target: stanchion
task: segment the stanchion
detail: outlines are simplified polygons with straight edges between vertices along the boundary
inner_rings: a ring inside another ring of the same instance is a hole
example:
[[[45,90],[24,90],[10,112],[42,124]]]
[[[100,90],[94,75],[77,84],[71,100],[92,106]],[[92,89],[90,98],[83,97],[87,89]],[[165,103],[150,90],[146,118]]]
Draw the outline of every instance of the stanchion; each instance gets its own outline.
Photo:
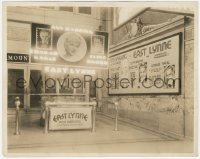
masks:
[[[16,114],[16,119],[15,132],[15,133],[13,134],[18,135],[20,134],[19,129],[19,110],[20,102],[20,98],[18,97],[15,98]]]
[[[95,132],[95,126],[96,112],[96,108],[97,102],[94,102],[92,106],[92,110],[93,114],[92,119],[93,119],[92,126],[92,132]]]
[[[47,134],[48,132],[48,119],[49,121],[48,116],[48,112],[49,114],[48,107],[48,102],[45,102],[44,107],[45,105],[45,120],[44,133]]]
[[[118,131],[118,107],[119,103],[118,102],[114,102],[116,112],[115,117],[115,129],[113,130]]]

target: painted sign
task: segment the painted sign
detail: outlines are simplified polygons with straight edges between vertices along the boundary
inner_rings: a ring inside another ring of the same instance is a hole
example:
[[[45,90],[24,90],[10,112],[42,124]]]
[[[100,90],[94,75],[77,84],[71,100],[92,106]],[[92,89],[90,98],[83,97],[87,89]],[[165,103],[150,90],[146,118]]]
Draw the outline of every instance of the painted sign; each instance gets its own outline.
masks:
[[[76,129],[87,129],[92,128],[92,108],[90,107],[83,107],[79,106],[81,107],[69,107],[65,108],[61,107],[55,107],[50,109],[49,129],[50,130],[57,130]]]
[[[110,57],[109,62],[109,77],[112,81],[111,87],[109,87],[109,94],[152,94],[156,93],[160,94],[168,94],[173,93],[175,94],[180,93],[180,64],[181,34],[177,34],[170,37],[165,38],[134,49],[122,54]]]
[[[31,52],[31,63],[39,63],[50,64],[63,65],[91,67],[95,67],[106,68],[107,66],[108,44],[108,33],[105,32],[91,31],[83,29],[63,27],[64,26],[53,26],[41,24],[36,24],[32,23],[32,39],[31,43],[32,47]]]
[[[12,62],[23,62],[28,63],[29,61],[29,55],[25,54],[21,54],[11,53],[7,53],[7,61]]]

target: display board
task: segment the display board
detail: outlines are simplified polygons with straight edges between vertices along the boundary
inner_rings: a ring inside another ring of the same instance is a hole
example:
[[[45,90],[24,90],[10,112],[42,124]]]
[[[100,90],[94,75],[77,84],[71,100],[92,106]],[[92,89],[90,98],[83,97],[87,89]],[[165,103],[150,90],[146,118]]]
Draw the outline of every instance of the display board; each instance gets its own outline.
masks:
[[[42,24],[32,24],[31,58],[31,62],[34,63],[52,64],[61,65],[66,65],[90,67],[94,67],[107,68],[108,41],[108,32],[90,31],[85,29],[77,28],[71,28],[60,26],[53,26]]]
[[[49,130],[59,130],[76,129],[87,129],[92,128],[92,108],[90,107],[83,107],[79,106],[81,107],[58,107],[50,108],[49,128]]]
[[[139,47],[125,52],[118,55],[114,55],[109,58],[109,78],[110,82],[109,93],[110,95],[131,94],[179,94],[181,85],[180,66],[181,44],[182,38],[182,34],[180,33],[172,36],[166,37],[161,39]]]

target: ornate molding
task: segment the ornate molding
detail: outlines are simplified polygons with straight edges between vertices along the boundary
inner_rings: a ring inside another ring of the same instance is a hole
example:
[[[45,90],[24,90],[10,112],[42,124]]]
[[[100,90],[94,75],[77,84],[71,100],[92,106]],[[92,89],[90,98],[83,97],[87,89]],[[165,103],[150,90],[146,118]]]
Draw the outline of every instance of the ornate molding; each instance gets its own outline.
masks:
[[[150,37],[152,37],[160,34],[169,30],[177,29],[181,27],[180,26],[184,27],[185,19],[185,17],[183,16],[178,16],[174,18],[167,21],[167,22],[155,25],[146,25],[142,24],[138,19],[138,21],[140,24],[140,29],[138,29],[135,35],[131,34],[131,32],[129,32],[129,37],[127,34],[125,40],[117,44],[112,45],[110,48],[110,54],[117,54],[127,51],[125,50],[129,50],[133,48],[134,48],[134,44],[143,41],[144,43],[144,40]]]

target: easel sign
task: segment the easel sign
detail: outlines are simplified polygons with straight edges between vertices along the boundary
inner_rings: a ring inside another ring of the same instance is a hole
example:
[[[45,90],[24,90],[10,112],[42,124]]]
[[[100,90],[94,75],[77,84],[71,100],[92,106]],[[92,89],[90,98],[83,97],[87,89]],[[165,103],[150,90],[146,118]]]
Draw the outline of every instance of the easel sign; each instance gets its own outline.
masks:
[[[50,108],[49,128],[49,130],[60,130],[77,129],[91,129],[92,127],[92,108],[90,107],[83,107],[79,106],[81,107],[56,107]]]

